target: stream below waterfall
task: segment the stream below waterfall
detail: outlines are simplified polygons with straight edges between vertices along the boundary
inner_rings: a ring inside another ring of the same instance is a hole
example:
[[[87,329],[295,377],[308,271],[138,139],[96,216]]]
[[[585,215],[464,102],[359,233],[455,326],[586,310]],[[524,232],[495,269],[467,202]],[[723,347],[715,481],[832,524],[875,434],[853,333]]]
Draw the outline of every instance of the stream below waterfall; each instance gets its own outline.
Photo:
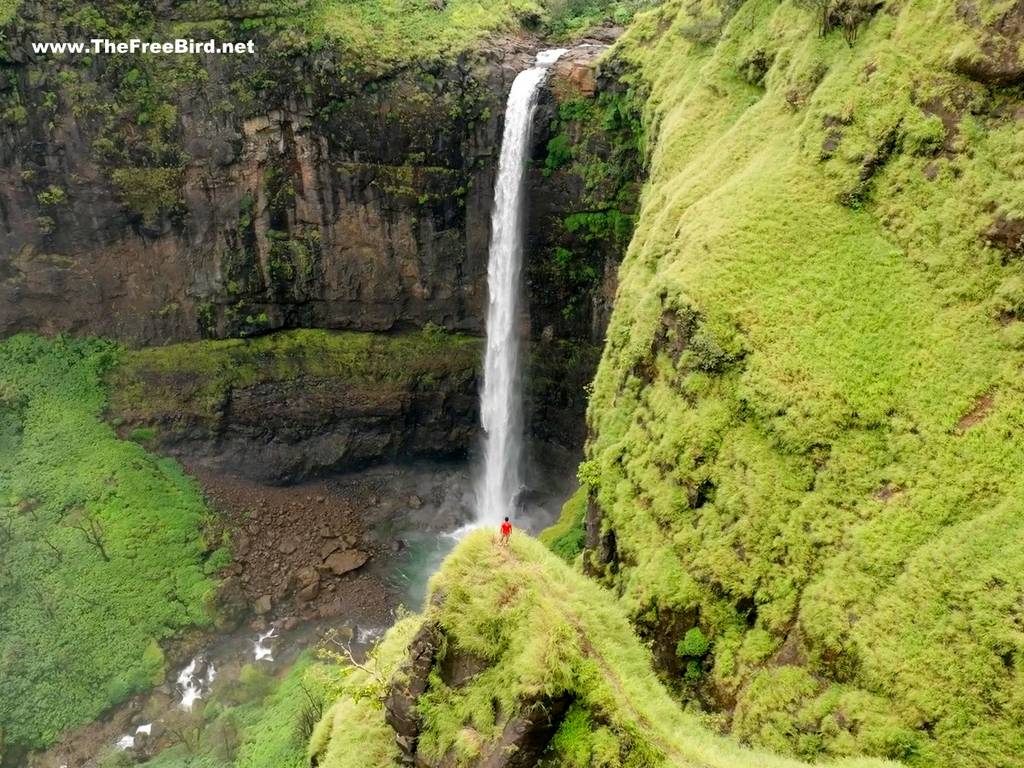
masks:
[[[357,657],[369,650],[391,624],[399,605],[419,611],[426,596],[429,578],[457,542],[453,532],[473,519],[473,473],[468,463],[423,463],[380,467],[338,478],[337,494],[359,494],[352,489],[369,482],[380,501],[366,512],[368,533],[377,553],[357,574],[380,584],[383,603],[351,602],[341,614],[327,618],[263,617],[251,615],[234,630],[198,636],[169,656],[166,681],[151,691],[130,699],[98,720],[71,732],[58,746],[29,758],[31,768],[93,768],[102,755],[119,748],[141,762],[155,755],[169,744],[168,728],[175,728],[189,711],[203,707],[216,687],[237,683],[245,667],[253,666],[280,680],[305,651],[316,648],[328,631],[347,641]],[[526,478],[531,491],[525,495],[520,527],[535,533],[556,519],[562,503],[574,489],[573,472],[579,456],[566,451],[544,447],[543,454],[527,466]],[[267,492],[303,498],[311,492],[309,483]],[[316,484],[315,492],[323,492],[323,483]],[[338,591],[346,589],[343,577]]]

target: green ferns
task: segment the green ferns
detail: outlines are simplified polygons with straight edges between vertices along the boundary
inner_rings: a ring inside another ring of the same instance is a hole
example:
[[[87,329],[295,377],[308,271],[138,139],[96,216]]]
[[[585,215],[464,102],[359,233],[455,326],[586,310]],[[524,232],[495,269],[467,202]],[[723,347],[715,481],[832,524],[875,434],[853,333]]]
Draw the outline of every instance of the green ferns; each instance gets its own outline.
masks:
[[[730,713],[733,733],[748,742],[807,757],[867,754],[902,759],[915,766],[1024,766],[1024,545],[1022,332],[1020,259],[1000,244],[1024,215],[1024,133],[1012,115],[1021,106],[1019,93],[984,87],[953,72],[957,46],[980,33],[952,0],[887,2],[850,45],[838,31],[822,36],[818,18],[798,1],[749,0],[741,5],[674,0],[639,17],[616,51],[651,91],[646,116],[651,172],[634,238],[620,273],[618,297],[588,416],[592,437],[583,471],[607,529],[614,529],[619,563],[608,571],[630,615],[652,641],[688,644],[682,633],[696,625],[711,643],[702,696]],[[698,22],[714,32],[697,39],[691,32]]]
[[[173,461],[155,458],[133,443],[120,441],[100,417],[105,398],[100,376],[116,361],[117,349],[105,342],[16,336],[0,343],[0,574],[0,720],[7,749],[46,747],[66,728],[94,719],[105,709],[164,680],[162,644],[186,628],[211,624],[212,574],[228,560],[223,550],[212,551],[202,536],[208,514],[197,487]]]
[[[533,539],[517,534],[508,549],[498,545],[492,533],[480,531],[463,541],[431,581],[431,596],[424,616],[406,618],[389,632],[364,669],[352,670],[337,691],[341,694],[313,735],[310,754],[322,768],[370,768],[395,764],[394,732],[385,725],[379,696],[402,662],[409,642],[424,622],[436,623],[445,638],[442,653],[431,672],[427,691],[416,704],[423,721],[418,750],[430,766],[449,756],[446,765],[469,765],[497,740],[506,719],[517,714],[525,701],[540,697],[572,699],[539,764],[553,768],[651,768],[658,766],[718,768],[799,768],[801,762],[747,750],[707,730],[698,718],[682,712],[656,678],[649,655],[638,641],[614,597],[591,580],[573,570]],[[445,684],[443,669],[447,653],[484,660],[483,669],[459,686]],[[886,765],[873,760],[856,759],[840,763],[850,768]]]

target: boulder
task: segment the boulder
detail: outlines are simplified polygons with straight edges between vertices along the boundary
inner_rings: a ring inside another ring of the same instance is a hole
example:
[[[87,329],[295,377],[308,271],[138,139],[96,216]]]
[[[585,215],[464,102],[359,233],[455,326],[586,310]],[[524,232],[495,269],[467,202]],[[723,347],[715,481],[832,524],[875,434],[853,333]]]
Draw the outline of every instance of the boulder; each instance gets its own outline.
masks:
[[[353,549],[349,549],[332,553],[325,559],[324,564],[334,575],[339,576],[355,570],[363,566],[369,559],[369,555],[361,551]]]
[[[324,542],[320,549],[321,560],[326,560],[331,554],[344,547],[344,542],[340,539],[331,539]]]
[[[293,554],[298,548],[297,543],[291,539],[286,539],[279,543],[278,549],[282,554],[287,555]]]
[[[271,595],[265,594],[257,598],[257,599],[253,607],[254,612],[260,616],[268,614],[272,610],[273,604]]]
[[[293,582],[296,592],[296,597],[299,602],[306,603],[310,602],[318,596],[321,584],[320,575],[316,569],[312,567],[307,566],[300,569],[293,574],[291,581]]]
[[[214,606],[217,618],[216,622],[217,628],[223,631],[230,631],[236,628],[241,621],[246,611],[246,598],[244,593],[243,582],[239,576],[233,575],[222,581],[217,590],[214,600]]]

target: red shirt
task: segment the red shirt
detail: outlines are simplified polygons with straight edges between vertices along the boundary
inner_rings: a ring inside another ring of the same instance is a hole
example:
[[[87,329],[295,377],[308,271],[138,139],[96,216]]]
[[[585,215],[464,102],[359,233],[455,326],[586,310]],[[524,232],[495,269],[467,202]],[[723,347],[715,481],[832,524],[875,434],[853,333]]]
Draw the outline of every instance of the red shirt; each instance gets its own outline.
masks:
[[[501,526],[501,532],[503,536],[507,536],[511,534],[512,528],[512,524],[508,521],[504,521]]]

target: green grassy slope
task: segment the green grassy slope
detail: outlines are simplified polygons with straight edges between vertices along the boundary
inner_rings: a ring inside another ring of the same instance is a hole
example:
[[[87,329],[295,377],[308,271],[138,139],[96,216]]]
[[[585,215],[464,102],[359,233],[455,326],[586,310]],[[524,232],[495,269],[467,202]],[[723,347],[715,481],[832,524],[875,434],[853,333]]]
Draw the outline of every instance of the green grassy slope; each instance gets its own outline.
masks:
[[[937,766],[1024,766],[1024,604],[1024,486],[1024,384],[1024,269],[1009,231],[1024,218],[1024,141],[1020,91],[981,84],[956,73],[991,50],[997,20],[1020,3],[997,3],[979,16],[950,0],[885,1],[850,46],[838,30],[822,38],[809,2],[676,2],[640,16],[617,51],[638,69],[637,86],[649,91],[650,181],[627,260],[588,416],[593,437],[581,472],[616,536],[623,603],[644,634],[674,642],[696,625],[711,645],[676,659],[688,678],[675,681],[732,716],[733,733],[747,741],[809,757],[866,753]]]
[[[0,342],[0,733],[7,749],[46,746],[66,728],[97,717],[108,706],[164,680],[163,642],[185,628],[210,624],[209,602],[215,585],[210,575],[228,560],[225,550],[214,550],[202,537],[208,514],[197,487],[173,461],[158,459],[133,443],[120,441],[99,417],[106,396],[100,377],[116,358],[116,348],[105,342],[17,336]]]
[[[445,652],[487,659],[486,668],[459,687],[445,685],[438,659],[427,690],[417,705],[425,722],[418,748],[431,762],[449,754],[459,766],[471,764],[485,746],[495,742],[509,713],[516,713],[525,699],[571,695],[573,702],[541,763],[552,766],[678,766],[776,768],[802,765],[794,760],[746,750],[721,737],[712,735],[697,718],[683,713],[655,677],[648,654],[642,647],[613,595],[570,568],[535,539],[515,536],[509,550],[498,545],[492,532],[476,532],[462,542],[431,581],[431,595],[425,616],[405,619],[389,632],[366,670],[354,670],[342,686],[342,695],[313,735],[311,750],[323,768],[386,766],[394,763],[393,732],[383,724],[378,695],[404,656],[408,642],[423,622],[436,622],[444,636]],[[848,766],[883,766],[875,760],[854,759],[841,764]]]

